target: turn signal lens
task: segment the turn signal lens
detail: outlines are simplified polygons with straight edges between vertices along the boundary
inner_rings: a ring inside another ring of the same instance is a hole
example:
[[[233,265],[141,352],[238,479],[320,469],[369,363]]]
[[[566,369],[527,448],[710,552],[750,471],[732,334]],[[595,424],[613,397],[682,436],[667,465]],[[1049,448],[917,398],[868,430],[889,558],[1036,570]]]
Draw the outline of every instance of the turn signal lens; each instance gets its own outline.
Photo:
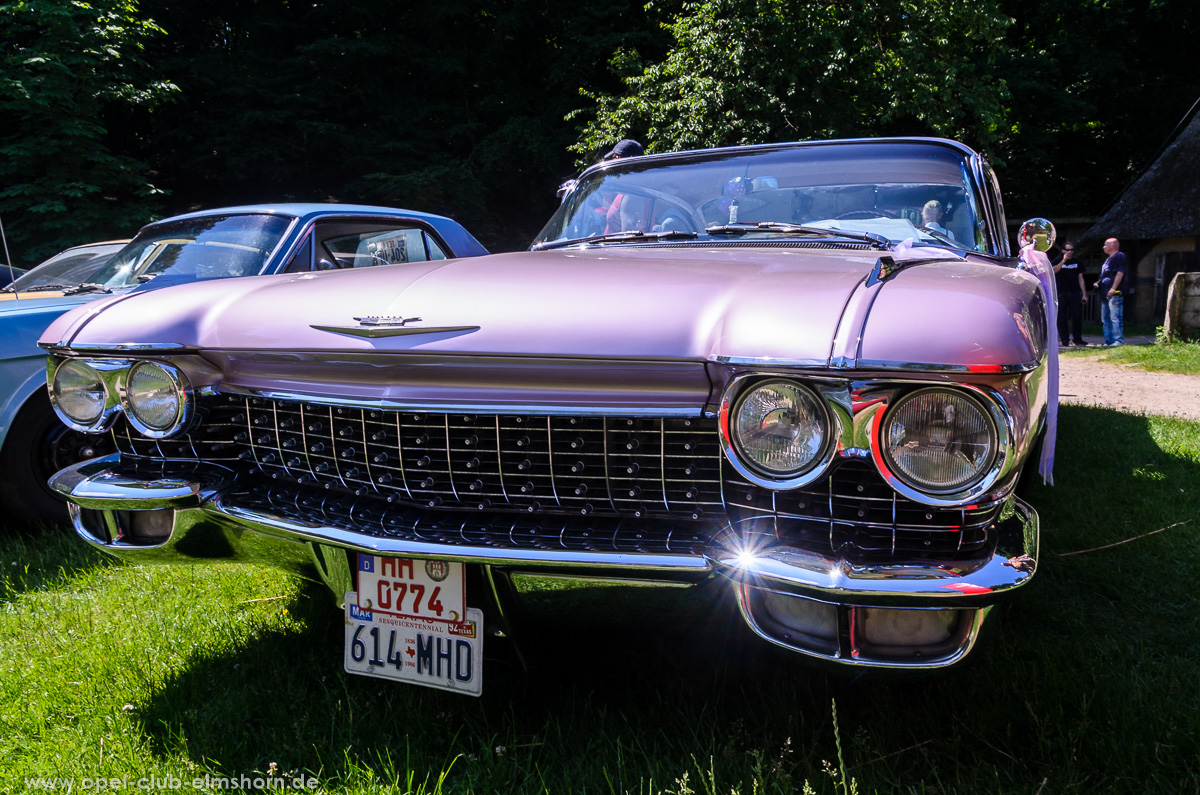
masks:
[[[895,404],[885,417],[880,435],[885,459],[896,476],[915,489],[930,492],[952,492],[971,486],[986,474],[997,456],[997,432],[989,413],[978,401],[961,393],[947,390],[931,389],[912,393]]]
[[[77,361],[67,361],[57,368],[52,384],[55,406],[70,422],[81,426],[92,425],[99,420],[104,411],[107,400],[107,392],[103,379],[92,367]]]
[[[731,423],[731,436],[738,455],[751,467],[773,477],[793,476],[808,470],[818,462],[826,448],[829,434],[829,422],[822,402],[808,388],[789,381],[769,381],[747,390],[737,401]]]

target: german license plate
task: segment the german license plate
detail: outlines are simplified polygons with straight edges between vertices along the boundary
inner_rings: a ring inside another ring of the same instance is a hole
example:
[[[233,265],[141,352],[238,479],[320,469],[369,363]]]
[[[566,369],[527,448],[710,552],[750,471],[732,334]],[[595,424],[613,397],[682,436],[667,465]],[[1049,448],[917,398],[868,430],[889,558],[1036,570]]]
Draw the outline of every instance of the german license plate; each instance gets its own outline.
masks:
[[[464,564],[460,562],[383,557],[358,553],[358,600],[355,605],[361,610],[458,624],[464,620],[466,613]]]
[[[345,639],[344,668],[349,673],[400,681],[477,696],[482,693],[482,672],[483,626],[482,611],[475,608],[465,608],[465,620],[459,622],[435,621],[359,609],[357,592],[346,593],[345,606]]]

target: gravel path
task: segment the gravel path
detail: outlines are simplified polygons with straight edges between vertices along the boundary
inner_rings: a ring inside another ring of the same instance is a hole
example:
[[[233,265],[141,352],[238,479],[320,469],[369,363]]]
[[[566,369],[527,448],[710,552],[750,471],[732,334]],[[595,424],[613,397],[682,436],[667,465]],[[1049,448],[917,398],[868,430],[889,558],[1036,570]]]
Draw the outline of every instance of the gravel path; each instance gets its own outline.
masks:
[[[1060,357],[1060,402],[1108,407],[1127,412],[1180,416],[1192,420],[1200,421],[1200,376],[1149,372],[1130,365],[1119,365],[1091,358]]]

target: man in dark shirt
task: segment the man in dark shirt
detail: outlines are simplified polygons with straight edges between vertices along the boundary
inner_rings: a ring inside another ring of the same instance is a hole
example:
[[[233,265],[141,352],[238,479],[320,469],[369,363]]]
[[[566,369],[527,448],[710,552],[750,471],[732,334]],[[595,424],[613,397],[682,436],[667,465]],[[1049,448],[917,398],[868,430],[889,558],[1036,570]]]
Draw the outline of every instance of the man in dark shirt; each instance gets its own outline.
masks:
[[[1116,347],[1124,344],[1123,327],[1123,303],[1125,283],[1128,278],[1127,260],[1124,253],[1119,251],[1119,241],[1115,238],[1109,238],[1104,242],[1103,250],[1108,256],[1102,266],[1097,286],[1097,298],[1100,303],[1101,317],[1106,347]]]
[[[1082,337],[1082,316],[1083,304],[1087,301],[1082,270],[1079,264],[1073,257],[1075,246],[1073,242],[1069,241],[1064,245],[1062,257],[1054,264],[1054,268],[1059,305],[1058,320],[1058,331],[1061,347],[1070,346],[1072,337],[1076,346],[1086,345]]]

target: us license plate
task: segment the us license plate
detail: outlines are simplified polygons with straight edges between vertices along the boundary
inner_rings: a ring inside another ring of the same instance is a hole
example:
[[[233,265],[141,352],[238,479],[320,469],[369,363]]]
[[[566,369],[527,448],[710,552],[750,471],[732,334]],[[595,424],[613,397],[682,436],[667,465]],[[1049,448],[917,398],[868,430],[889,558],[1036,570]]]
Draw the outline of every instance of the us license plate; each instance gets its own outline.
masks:
[[[473,607],[465,610],[465,620],[460,622],[435,621],[361,609],[357,606],[358,594],[352,591],[345,594],[345,639],[344,668],[349,673],[400,681],[477,696],[482,693],[482,670],[483,626],[482,611]]]
[[[466,616],[464,563],[384,557],[358,553],[358,595],[356,605],[360,610],[453,623],[461,623]]]

